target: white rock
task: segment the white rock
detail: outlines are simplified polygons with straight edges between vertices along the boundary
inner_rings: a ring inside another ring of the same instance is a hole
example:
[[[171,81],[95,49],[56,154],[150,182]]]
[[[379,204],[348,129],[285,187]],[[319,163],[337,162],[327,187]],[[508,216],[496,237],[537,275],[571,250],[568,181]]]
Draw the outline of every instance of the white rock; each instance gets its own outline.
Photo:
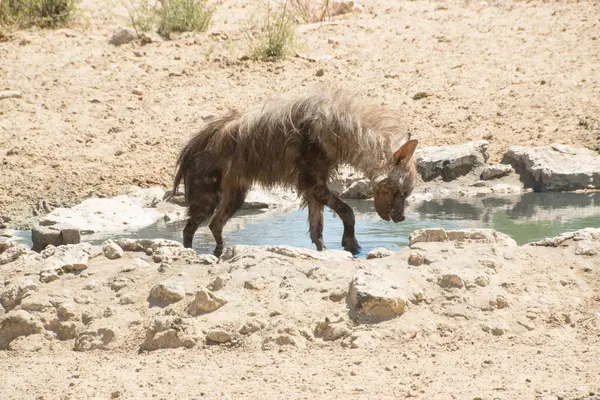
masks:
[[[409,235],[409,245],[412,246],[417,243],[454,241],[461,242],[474,242],[490,244],[495,243],[516,247],[516,242],[506,234],[489,229],[475,228],[456,230],[449,230],[447,231],[442,228],[427,228],[414,231]]]
[[[62,224],[55,224],[48,226],[37,226],[33,228],[31,237],[33,243],[32,250],[39,252],[49,245],[57,247],[61,245],[76,244],[80,244],[80,233],[77,228]]]
[[[163,306],[180,301],[182,299],[185,297],[185,289],[180,285],[174,282],[164,282],[156,285],[151,289],[149,297],[149,302],[153,305],[158,305]]]
[[[511,164],[527,185],[535,190],[546,191],[566,191],[582,189],[600,188],[600,155],[593,151],[583,148],[578,148],[557,144],[532,148],[517,146],[510,147],[501,161],[505,164]]]
[[[186,310],[190,315],[195,316],[215,311],[228,303],[226,300],[217,296],[210,291],[206,289],[201,289],[196,292],[194,300],[189,304]]]
[[[57,208],[40,220],[41,225],[65,224],[79,229],[82,234],[114,232],[121,233],[140,229],[153,224],[164,216],[153,208],[144,208],[139,206],[136,201],[125,195],[109,198],[95,198],[87,199],[81,203],[71,208]]]
[[[595,256],[598,252],[597,248],[594,244],[594,243],[588,240],[582,240],[577,243],[575,250],[575,254],[578,255]]]
[[[391,250],[384,248],[375,248],[368,252],[366,256],[367,259],[371,259],[388,257],[394,254]]]
[[[404,313],[406,306],[411,299],[415,299],[421,293],[421,289],[414,283],[407,281],[400,283],[394,282],[380,275],[373,274],[366,272],[362,272],[355,276],[350,285],[348,293],[348,302],[352,314],[357,318],[369,320],[384,320],[396,317]]]
[[[206,336],[206,340],[210,342],[223,343],[229,342],[233,340],[233,335],[229,332],[225,330],[221,329],[213,329],[208,332]]]
[[[430,181],[440,176],[445,181],[450,181],[469,173],[477,168],[484,166],[489,156],[487,155],[488,142],[483,140],[450,146],[439,146],[425,147],[417,150],[415,155],[418,171],[424,181]]]
[[[122,248],[112,240],[110,239],[103,242],[102,247],[103,252],[105,257],[111,260],[114,260],[123,257],[124,252]]]
[[[496,164],[490,165],[485,166],[481,174],[480,179],[484,180],[488,180],[495,179],[509,175],[512,171],[511,165],[503,164]]]
[[[189,348],[194,347],[200,339],[198,330],[188,320],[172,316],[161,316],[155,318],[152,323],[147,329],[146,338],[139,350],[151,351],[159,349],[184,347]]]

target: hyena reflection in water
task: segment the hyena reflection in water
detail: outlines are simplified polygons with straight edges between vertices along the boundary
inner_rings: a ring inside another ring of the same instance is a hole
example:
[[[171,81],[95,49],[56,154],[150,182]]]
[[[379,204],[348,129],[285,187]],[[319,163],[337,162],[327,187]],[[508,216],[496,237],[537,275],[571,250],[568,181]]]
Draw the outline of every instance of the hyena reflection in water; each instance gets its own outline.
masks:
[[[323,242],[324,206],[329,206],[343,221],[342,247],[355,255],[361,250],[355,235],[355,217],[352,208],[328,188],[328,182],[339,166],[346,164],[355,168],[373,182],[374,205],[379,216],[386,221],[400,222],[404,220],[405,199],[410,195],[415,185],[417,173],[413,155],[418,142],[402,129],[398,115],[383,107],[367,103],[340,88],[323,87],[302,95],[274,100],[244,114],[234,111],[209,123],[189,140],[179,155],[173,193],[183,180],[189,219],[183,231],[183,245],[192,248],[193,237],[198,227],[214,213],[209,226],[216,242],[215,255],[220,256],[223,250],[222,230],[227,222],[243,205],[247,192],[254,183],[267,187],[279,186],[295,188],[307,208],[311,240],[319,251],[326,249]]]

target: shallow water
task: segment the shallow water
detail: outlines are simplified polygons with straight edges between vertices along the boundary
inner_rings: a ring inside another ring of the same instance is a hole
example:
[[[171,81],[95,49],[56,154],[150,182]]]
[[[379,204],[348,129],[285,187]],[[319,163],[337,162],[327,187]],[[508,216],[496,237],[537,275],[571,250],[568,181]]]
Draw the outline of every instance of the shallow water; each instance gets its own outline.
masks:
[[[414,230],[423,228],[440,227],[447,229],[476,228],[491,228],[509,235],[521,244],[587,227],[600,227],[600,193],[585,194],[577,193],[528,193],[514,196],[430,200],[410,207],[405,221],[397,224],[380,220],[375,211],[371,200],[347,200],[356,213],[356,235],[362,251],[359,257],[376,247],[384,247],[394,251],[408,245],[408,236]],[[308,236],[307,210],[296,209],[283,213],[273,213],[260,216],[261,211],[242,211],[238,215],[247,217],[232,219],[226,227],[224,235],[226,245],[242,244],[253,245],[286,245],[309,248],[315,248]],[[183,223],[169,225],[159,223],[131,234],[114,235],[110,237],[155,238],[166,238],[181,241]],[[342,222],[326,207],[325,215],[324,242],[329,249],[341,249]],[[194,240],[194,248],[201,253],[212,253],[214,241],[207,227],[203,226],[199,229]],[[30,244],[30,232],[20,232],[20,241]],[[91,243],[100,243],[105,239],[96,239]]]

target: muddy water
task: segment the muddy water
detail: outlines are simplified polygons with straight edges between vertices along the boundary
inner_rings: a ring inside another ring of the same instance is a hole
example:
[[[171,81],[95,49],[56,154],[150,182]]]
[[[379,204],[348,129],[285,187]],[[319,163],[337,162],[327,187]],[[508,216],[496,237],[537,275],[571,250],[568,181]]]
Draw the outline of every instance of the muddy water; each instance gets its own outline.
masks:
[[[410,206],[406,221],[397,224],[381,220],[375,212],[372,201],[366,200],[348,200],[349,204],[354,208],[356,216],[356,236],[362,248],[361,256],[375,247],[384,247],[394,251],[407,246],[409,233],[417,229],[432,227],[441,227],[449,229],[474,228],[478,227],[491,228],[509,235],[521,244],[585,227],[600,227],[600,193],[587,194],[569,193],[528,193],[514,196],[430,200]],[[260,211],[245,211],[237,215],[246,217],[231,220],[224,233],[226,245],[242,244],[253,245],[285,245],[314,248],[308,236],[307,210],[294,210],[283,213],[274,213],[260,217]],[[116,235],[111,237],[156,238],[166,238],[181,241],[182,223],[169,225],[159,223],[132,234]],[[324,238],[326,246],[331,249],[341,249],[342,224],[335,214],[326,208]],[[215,241],[205,225],[197,232],[194,242],[196,250],[203,253],[211,253]],[[21,241],[30,244],[28,232],[21,232]],[[100,243],[102,238],[91,242]]]

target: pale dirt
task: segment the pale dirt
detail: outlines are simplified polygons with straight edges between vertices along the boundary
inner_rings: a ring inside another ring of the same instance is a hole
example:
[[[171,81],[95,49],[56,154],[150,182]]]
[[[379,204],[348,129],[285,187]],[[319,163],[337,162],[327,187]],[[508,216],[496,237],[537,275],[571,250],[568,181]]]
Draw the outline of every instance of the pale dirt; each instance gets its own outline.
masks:
[[[239,22],[245,20],[255,3],[226,1],[219,5],[209,34],[191,34],[170,42],[114,47],[107,43],[113,29],[121,23],[103,2],[84,1],[86,23],[60,30],[15,32],[9,42],[0,42],[0,90],[21,90],[24,97],[0,100],[0,214],[20,224],[42,198],[52,205],[72,205],[89,195],[115,195],[129,184],[170,186],[176,154],[185,139],[203,124],[202,117],[221,114],[228,107],[243,108],[276,94],[326,79],[342,82],[355,90],[403,111],[422,145],[450,144],[479,139],[488,139],[493,162],[512,144],[535,146],[555,142],[593,148],[598,145],[600,97],[600,6],[598,2],[416,2],[372,1],[363,12],[336,17],[335,24],[298,32],[303,54],[332,56],[333,60],[313,62],[293,57],[277,63],[237,62],[247,52]],[[214,313],[215,320],[238,325],[254,310],[271,325],[237,347],[199,345],[191,349],[166,349],[137,354],[146,327],[159,311],[144,301],[153,284],[182,271],[199,270],[190,282],[204,286],[211,275],[206,265],[175,266],[165,274],[157,274],[158,265],[151,262],[152,274],[137,274],[131,289],[138,296],[132,305],[122,306],[107,283],[133,254],[115,262],[100,258],[90,261],[88,280],[100,282],[91,306],[101,310],[111,306],[140,313],[140,325],[118,340],[116,349],[73,352],[73,339],[46,341],[39,352],[0,351],[0,399],[169,399],[316,398],[383,399],[552,399],[577,397],[600,391],[600,279],[600,256],[574,256],[573,244],[563,249],[534,248],[519,251],[516,260],[503,262],[506,280],[491,278],[491,292],[481,289],[445,297],[438,287],[433,292],[431,305],[419,304],[397,319],[377,324],[354,326],[348,319],[346,304],[321,300],[322,294],[300,284],[290,286],[272,263],[251,268],[267,280],[267,287],[256,292],[234,285],[234,291],[253,303],[235,302]],[[306,348],[278,346],[263,350],[259,341],[283,323],[310,330],[332,312],[343,316],[350,330],[380,332],[372,347],[347,348],[339,340],[306,342]],[[323,263],[328,291],[345,288],[358,267],[347,262]],[[91,295],[80,288],[85,279],[64,277],[41,287],[40,292],[67,290],[68,296]],[[506,292],[509,308],[483,311],[472,305],[480,295],[485,304],[493,290]],[[398,275],[393,266],[406,265],[407,252],[370,263]],[[268,317],[281,293],[293,294],[286,312],[273,318]],[[498,337],[483,331],[480,324],[495,317],[508,331]],[[541,309],[531,332],[516,322],[532,307]],[[7,283],[22,273],[12,264],[5,265],[0,276]],[[307,262],[299,262],[290,270],[293,277],[305,272]],[[440,275],[438,263],[425,268],[423,277]],[[420,91],[432,96],[416,101],[411,98]],[[457,265],[459,258],[446,257],[446,265]],[[430,249],[432,255],[444,256],[440,249]],[[323,67],[323,79],[314,75]],[[476,259],[467,253],[461,260]]]
[[[324,260],[300,259],[316,251],[234,247],[235,256],[211,266],[176,260],[160,273],[158,264],[142,253],[127,251],[122,259],[108,261],[103,254],[93,255],[86,270],[78,275],[67,273],[51,283],[41,283],[12,310],[28,309],[35,320],[51,321],[61,307],[72,315],[58,323],[74,332],[67,340],[55,335],[55,326],[41,334],[14,339],[8,351],[0,351],[0,386],[3,399],[108,399],[115,393],[122,399],[247,399],[321,399],[341,396],[351,399],[538,399],[579,398],[600,389],[600,279],[600,256],[576,255],[583,242],[600,252],[600,231],[596,230],[596,240],[568,241],[557,248],[506,245],[502,242],[468,242],[418,243],[387,258],[371,260],[344,260],[332,252],[322,253]],[[363,273],[378,274],[401,297],[409,299],[420,290],[423,301],[410,301],[402,315],[376,323],[356,323],[343,296],[354,275]],[[139,352],[154,319],[163,315],[180,316],[190,324],[182,331],[198,343],[194,347]],[[184,312],[198,288],[209,287],[216,277],[224,279],[224,286],[213,293],[228,302],[216,311],[193,317]],[[36,282],[38,265],[22,259],[0,267],[0,278],[7,283],[28,278]],[[168,307],[153,306],[147,297],[156,283],[183,288],[188,294]],[[79,337],[101,329],[116,332],[105,350],[75,351]],[[347,331],[334,341],[323,341],[315,328],[327,318]],[[209,344],[204,336],[213,329],[222,329],[236,338],[236,344]],[[449,272],[461,278],[467,286],[459,289],[442,288],[438,279]],[[250,321],[262,321],[262,327],[250,334],[237,334]],[[423,254],[427,261],[418,267],[407,262],[413,253]],[[296,345],[276,342],[281,337],[295,340]],[[125,282],[123,289],[111,286],[117,281]],[[474,284],[485,276],[487,284]],[[147,264],[134,261],[137,257],[147,260]],[[4,334],[0,326],[0,343]]]
[[[225,1],[218,5],[209,33],[186,34],[176,40],[145,45],[134,43],[117,48],[107,43],[114,28],[127,22],[124,11],[105,2],[82,1],[80,15],[70,29],[15,32],[11,40],[0,43],[0,90],[20,90],[24,97],[0,100],[0,217],[11,217],[17,227],[37,207],[42,199],[50,206],[72,206],[88,195],[118,195],[126,184],[171,186],[176,155],[184,141],[202,126],[204,117],[222,114],[228,106],[242,109],[281,92],[298,91],[302,86],[325,80],[342,83],[363,95],[403,111],[408,125],[424,146],[450,144],[479,139],[489,140],[492,161],[497,161],[510,145],[541,146],[553,142],[593,148],[599,145],[600,75],[600,4],[595,1],[526,2],[516,1],[465,2],[453,1],[369,1],[363,11],[334,17],[332,25],[302,25],[297,28],[298,52],[311,57],[330,56],[331,60],[313,62],[295,56],[274,64],[237,60],[249,52],[242,25],[259,9],[255,2]],[[427,92],[431,96],[413,101],[417,92]],[[318,69],[324,69],[324,77],[316,77]]]

